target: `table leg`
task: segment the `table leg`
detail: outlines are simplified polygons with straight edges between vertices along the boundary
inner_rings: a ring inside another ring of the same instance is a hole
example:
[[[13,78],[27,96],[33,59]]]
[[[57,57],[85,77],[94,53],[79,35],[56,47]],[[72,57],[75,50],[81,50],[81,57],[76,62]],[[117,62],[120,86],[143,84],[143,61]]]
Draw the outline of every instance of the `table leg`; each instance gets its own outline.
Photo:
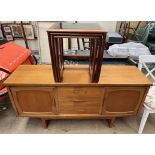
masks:
[[[42,119],[42,124],[43,128],[47,128],[48,126],[49,121],[47,120],[42,118],[41,121]]]
[[[116,119],[114,116],[113,118],[109,119],[108,120],[108,124],[110,129],[112,127]]]

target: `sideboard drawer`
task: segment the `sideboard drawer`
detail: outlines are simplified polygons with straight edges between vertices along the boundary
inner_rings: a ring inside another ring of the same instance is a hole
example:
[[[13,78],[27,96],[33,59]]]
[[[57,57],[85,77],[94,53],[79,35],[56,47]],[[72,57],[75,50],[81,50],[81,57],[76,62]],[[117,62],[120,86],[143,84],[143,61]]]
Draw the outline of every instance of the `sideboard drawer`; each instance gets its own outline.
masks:
[[[59,113],[62,114],[99,114],[101,109],[102,99],[103,93],[103,89],[100,87],[63,87],[59,87],[58,90],[58,95]]]

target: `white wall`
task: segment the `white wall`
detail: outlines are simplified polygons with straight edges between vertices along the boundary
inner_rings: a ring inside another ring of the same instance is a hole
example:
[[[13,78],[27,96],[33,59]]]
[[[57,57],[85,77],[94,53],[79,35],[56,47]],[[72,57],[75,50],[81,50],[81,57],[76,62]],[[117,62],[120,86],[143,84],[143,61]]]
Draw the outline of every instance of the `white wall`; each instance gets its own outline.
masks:
[[[106,30],[109,31],[116,31],[116,29],[117,21],[80,21],[80,23],[86,23],[84,22],[91,23],[97,23]]]
[[[32,50],[39,50],[38,40],[28,40],[28,45],[31,51]],[[13,42],[15,42],[20,45],[24,47],[26,47],[25,44],[24,40],[16,40]]]
[[[38,22],[38,26],[39,40],[40,48],[41,58],[41,62],[44,63],[51,63],[50,54],[48,40],[47,33],[47,29],[53,25],[51,24],[55,24],[52,22]]]
[[[96,22],[98,23],[104,28],[108,31],[114,31],[112,32],[116,31],[116,29],[117,21],[99,21],[101,22]]]

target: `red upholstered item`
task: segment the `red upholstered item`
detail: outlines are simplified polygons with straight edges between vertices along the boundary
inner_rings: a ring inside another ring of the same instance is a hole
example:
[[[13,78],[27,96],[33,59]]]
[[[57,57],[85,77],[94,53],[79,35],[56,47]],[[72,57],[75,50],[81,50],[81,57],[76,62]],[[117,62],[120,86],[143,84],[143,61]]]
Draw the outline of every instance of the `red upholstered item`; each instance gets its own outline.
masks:
[[[0,70],[0,99],[1,101],[1,96],[5,95],[7,93],[7,89],[8,88],[4,87],[3,82],[9,75],[9,74],[5,72]]]
[[[0,71],[0,81],[1,81],[7,78],[9,74],[1,70]]]
[[[0,91],[4,86],[3,87],[3,82],[9,75],[9,74],[1,70],[0,71]]]
[[[9,42],[2,45],[0,45],[0,100],[2,96],[7,93],[7,89],[3,84],[4,80],[9,76],[9,73],[13,72],[19,65],[24,64],[28,64],[30,65],[35,64],[35,61],[31,55],[31,51],[25,48],[20,46],[13,42]]]
[[[31,55],[31,51],[25,48],[20,46],[13,42],[10,42],[6,43],[2,45],[0,45],[0,70],[1,68],[11,73],[14,70],[21,64],[25,62],[27,58]]]
[[[0,97],[6,94],[7,92],[7,88],[5,86],[4,88],[0,90]]]

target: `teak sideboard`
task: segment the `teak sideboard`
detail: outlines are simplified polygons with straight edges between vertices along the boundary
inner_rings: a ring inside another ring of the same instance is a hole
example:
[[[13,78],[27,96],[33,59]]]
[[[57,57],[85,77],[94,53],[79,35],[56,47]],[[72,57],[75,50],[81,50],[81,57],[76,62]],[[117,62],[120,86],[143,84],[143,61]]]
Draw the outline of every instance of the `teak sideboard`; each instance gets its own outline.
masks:
[[[71,66],[66,67],[64,71],[63,83],[58,83],[54,82],[53,73],[51,72],[52,68],[51,65],[21,65],[5,82],[5,84],[8,88],[9,94],[12,104],[17,116],[21,116],[34,117],[41,118],[43,122],[45,127],[47,127],[47,120],[54,119],[93,119],[91,118],[100,119],[108,119],[111,126],[114,121],[116,117],[135,116],[137,115],[142,105],[147,93],[149,88],[153,83],[143,75],[136,67],[132,66],[118,66],[106,65],[102,66],[101,71],[100,78],[98,83],[90,83],[89,75],[88,70],[86,65],[81,66],[77,66],[77,70]]]

